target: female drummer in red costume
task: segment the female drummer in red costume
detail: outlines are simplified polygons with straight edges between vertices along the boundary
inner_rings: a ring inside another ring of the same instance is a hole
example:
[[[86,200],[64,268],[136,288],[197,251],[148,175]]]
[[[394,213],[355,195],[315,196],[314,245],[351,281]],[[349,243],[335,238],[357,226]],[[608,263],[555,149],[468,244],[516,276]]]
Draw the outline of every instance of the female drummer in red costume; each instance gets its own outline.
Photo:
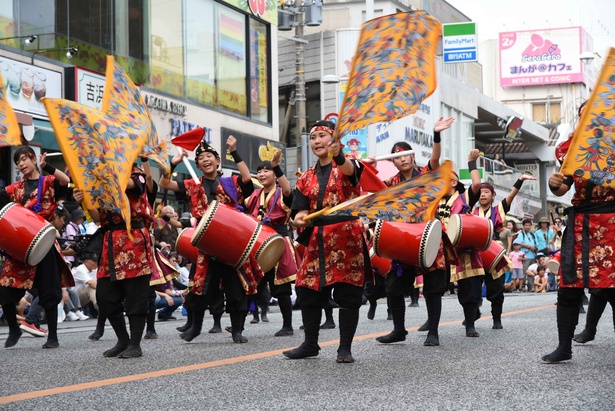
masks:
[[[9,327],[9,334],[5,343],[5,348],[14,347],[22,333],[17,323],[15,304],[24,296],[26,289],[37,288],[39,292],[39,300],[44,309],[48,323],[48,339],[43,348],[59,348],[57,333],[57,306],[62,298],[61,287],[74,285],[72,276],[58,248],[53,247],[37,266],[30,266],[8,256],[0,273],[0,304],[3,308]],[[42,176],[37,168],[35,151],[30,147],[24,146],[17,148],[13,157],[14,162],[24,176],[23,179],[0,190],[0,208],[11,202],[15,202],[36,212],[47,220],[51,219],[57,207],[57,200],[64,195],[70,180],[67,175],[46,163],[46,153],[41,156],[40,167],[50,175]],[[76,195],[77,202],[84,199]]]
[[[274,336],[286,336],[293,335],[292,319],[291,284],[296,278],[299,264],[291,233],[288,225],[292,202],[292,192],[289,181],[284,175],[280,167],[280,163],[282,152],[278,149],[271,161],[264,161],[257,166],[257,177],[263,188],[256,189],[247,202],[249,213],[254,217],[273,228],[284,237],[286,248],[282,257],[275,268],[265,273],[265,278],[259,285],[259,296],[268,283],[272,294],[277,299],[283,318],[283,326]],[[262,309],[266,312],[267,305],[261,305]]]
[[[342,153],[340,143],[332,140],[335,124],[328,121],[318,121],[312,127],[310,133],[310,145],[313,152],[318,158],[317,163],[303,174],[297,183],[292,209],[298,211],[294,220],[294,225],[305,230],[302,234],[310,237],[297,278],[296,291],[301,308],[305,333],[305,340],[300,346],[283,354],[292,360],[316,356],[319,352],[318,338],[322,309],[328,301],[332,288],[334,299],[340,307],[339,314],[340,342],[337,357],[337,363],[350,363],[354,362],[351,352],[351,346],[358,322],[364,284],[365,270],[370,270],[369,260],[363,223],[358,219],[335,223],[323,218],[320,222],[329,224],[312,226],[304,217],[327,206],[334,206],[345,201],[359,196],[361,169]]]
[[[441,246],[434,264],[423,273],[424,284],[423,291],[427,308],[428,318],[427,323],[423,326],[429,330],[424,346],[439,346],[438,328],[441,314],[442,305],[441,300],[448,287],[449,278],[443,246]],[[413,292],[415,279],[418,267],[401,266],[401,275],[398,275],[398,267],[395,263],[385,278],[386,293],[389,300],[394,326],[393,331],[387,335],[379,337],[375,340],[382,343],[392,343],[406,340],[407,332],[405,328],[405,309],[404,294]],[[446,119],[441,117],[434,123],[434,142],[431,156],[427,165],[421,169],[414,163],[415,155],[411,154],[393,159],[394,164],[399,171],[396,175],[383,182],[389,187],[419,176],[424,173],[438,168],[441,154],[441,139],[440,132],[449,128],[455,120],[452,116]],[[403,141],[395,144],[390,152],[394,153],[413,150],[407,142]]]
[[[480,337],[474,325],[478,310],[478,306],[482,298],[481,294],[483,278],[485,274],[480,253],[474,248],[460,250],[456,248],[457,264],[451,266],[451,281],[458,283],[458,300],[463,308],[465,320],[466,336],[471,337]],[[479,150],[473,148],[468,157],[468,167],[470,171],[472,183],[467,192],[456,173],[452,171],[450,192],[440,201],[438,208],[438,217],[446,228],[452,214],[471,214],[472,207],[479,200],[481,179],[476,166],[476,161],[480,155]]]
[[[490,219],[492,221],[494,229],[493,240],[496,241],[500,240],[499,233],[504,230],[506,223],[506,215],[510,209],[510,206],[521,188],[524,180],[536,180],[536,177],[528,175],[522,175],[516,182],[507,197],[495,206],[493,204],[495,197],[495,191],[492,185],[487,183],[481,184],[480,191],[479,204],[473,208],[473,214]],[[501,321],[501,316],[503,308],[504,296],[504,273],[512,268],[512,262],[505,256],[489,273],[485,273],[486,298],[491,302],[493,322],[492,329],[503,329]]]
[[[246,293],[256,293],[257,284],[264,277],[261,268],[249,260],[241,267],[241,273],[232,267],[214,259],[199,251],[197,262],[192,267],[193,285],[186,299],[187,308],[192,315],[192,327],[180,335],[186,341],[191,341],[201,333],[205,309],[220,298],[220,282],[222,282],[226,299],[226,311],[230,314],[232,335],[234,343],[244,343],[248,341],[242,334],[246,315],[248,310]],[[232,207],[237,207],[254,190],[248,166],[241,158],[236,149],[237,140],[233,136],[229,136],[226,145],[240,172],[241,177],[220,178],[218,171],[220,157],[216,150],[204,140],[200,143],[195,152],[198,169],[204,173],[200,184],[196,184],[193,179],[177,182],[161,178],[159,185],[163,188],[176,192],[177,199],[188,201],[193,216],[198,220],[203,217],[211,201],[215,200]],[[172,167],[176,166],[188,153],[184,150],[181,154],[177,154],[171,161]],[[248,289],[244,289],[243,279]]]
[[[131,219],[131,230],[129,234],[125,222],[120,214],[104,209],[89,211],[93,219],[100,222],[104,234],[103,245],[98,267],[96,295],[101,314],[108,319],[118,339],[116,345],[103,353],[104,357],[134,358],[142,356],[141,341],[145,327],[148,308],[149,283],[153,264],[152,246],[150,234],[154,224],[154,212],[148,200],[146,185],[146,173],[134,164],[125,190],[129,200]],[[130,333],[126,330],[124,311],[128,317]]]
[[[591,181],[574,176],[568,176],[556,171],[549,177],[549,189],[557,196],[563,196],[574,186],[575,190],[572,200],[572,207],[567,209],[568,223],[563,235],[561,249],[560,281],[558,293],[557,311],[558,345],[555,351],[542,357],[543,362],[551,364],[572,359],[572,342],[579,315],[579,307],[582,302],[584,288],[589,288],[593,300],[595,295],[601,301],[600,308],[604,309],[607,301],[615,308],[615,258],[612,247],[615,240],[615,230],[612,223],[615,219],[615,189],[605,186],[595,184]],[[590,301],[587,321],[590,322],[590,313],[593,318],[594,333],[600,315],[592,310]],[[555,155],[562,162],[570,143],[565,142],[566,147]],[[583,105],[579,110],[579,116],[582,112]]]

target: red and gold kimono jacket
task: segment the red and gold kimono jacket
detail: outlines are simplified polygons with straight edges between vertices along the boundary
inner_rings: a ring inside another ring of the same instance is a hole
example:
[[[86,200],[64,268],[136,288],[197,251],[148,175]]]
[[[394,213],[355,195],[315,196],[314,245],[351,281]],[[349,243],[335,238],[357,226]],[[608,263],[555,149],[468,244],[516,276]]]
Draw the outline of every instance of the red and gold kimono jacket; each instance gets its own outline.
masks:
[[[456,258],[452,246],[446,237],[444,236],[440,243],[438,253],[434,262],[431,267],[424,269],[417,266],[416,269],[424,274],[438,270],[446,270],[447,261],[450,264],[455,264]],[[406,181],[401,172],[383,182],[389,187]],[[417,168],[412,172],[412,177],[417,177],[430,171],[429,164],[421,169]],[[381,274],[385,275],[386,273]]]
[[[506,221],[506,212],[502,203],[500,203],[496,206],[492,206],[483,213],[479,205],[473,208],[473,214],[487,218],[492,221],[494,229],[493,241],[496,241],[496,237],[498,237],[498,233],[505,227]],[[508,271],[512,270],[513,266],[512,262],[505,253],[502,258],[489,273],[494,280],[500,277]],[[488,270],[488,267],[484,268]]]
[[[290,208],[284,203],[282,190],[279,186],[275,189],[266,194],[263,188],[255,190],[248,200],[247,205],[250,215],[275,229],[283,238],[285,242],[285,251],[274,269],[275,273],[274,284],[279,285],[291,282],[296,280],[296,275],[301,264],[301,258],[296,251],[288,226],[288,222],[290,218]]]
[[[573,177],[575,193],[572,199],[573,206],[568,211],[569,222],[565,230],[562,241],[560,276],[560,286],[572,288],[615,288],[615,205],[615,189],[604,186],[593,185],[577,177]]]
[[[305,287],[316,291],[336,283],[346,283],[360,287],[364,286],[365,271],[364,248],[367,244],[364,225],[359,219],[350,221],[315,227],[310,237],[304,256],[304,260],[297,276],[296,287]],[[349,178],[342,173],[333,160],[328,182],[324,192],[323,206],[334,206],[348,200],[358,197],[360,193],[360,185],[353,186]],[[309,213],[318,211],[317,203],[320,189],[316,168],[318,166],[313,166],[305,172],[297,182],[296,189],[309,199]],[[325,248],[318,246],[321,241]]]
[[[454,250],[457,257],[457,261],[455,265],[451,265],[451,281],[453,282],[477,276],[483,276],[485,273],[480,252],[474,248],[460,250],[462,249],[455,248]],[[457,192],[447,199],[443,198],[440,202],[438,209],[438,217],[441,221],[445,230],[447,226],[451,215],[458,214],[470,213],[471,209],[469,194],[467,189],[463,194]]]
[[[0,286],[23,289],[31,289],[33,285],[36,274],[37,267],[28,265],[14,258],[7,257],[0,273]],[[43,193],[41,197],[40,204],[42,209],[38,214],[48,221],[52,218],[57,207],[55,196],[55,177],[51,175],[44,176],[43,187]],[[38,188],[33,191],[27,201],[25,198],[26,193],[25,180],[21,180],[6,187],[5,191],[12,201],[29,208],[35,205],[38,199]],[[57,242],[54,244],[59,255],[56,258],[60,275],[60,282],[63,287],[67,287],[74,286],[74,282],[71,272],[62,255],[61,250]]]
[[[128,279],[151,274],[154,263],[153,248],[150,233],[155,221],[153,209],[148,201],[146,187],[139,196],[127,190],[127,195],[130,203],[131,223],[131,240],[126,229],[125,222],[120,214],[107,210],[101,209],[100,214],[101,229],[107,229],[104,235],[102,252],[100,257],[97,278],[111,277],[111,281]],[[145,175],[141,169],[133,168],[131,178],[138,184],[145,186]]]
[[[198,221],[202,218],[209,206],[207,198],[207,194],[203,184],[205,178],[201,176],[201,184],[195,184],[194,180],[185,180],[184,184],[186,191],[186,196],[190,205],[192,214]],[[258,284],[264,275],[258,263],[254,258],[250,256],[238,271],[236,270],[245,292],[249,295],[256,294]],[[204,287],[210,260],[209,256],[199,250],[197,259],[195,272],[192,284],[190,284],[190,292],[198,295],[202,295],[207,291]],[[238,176],[232,176],[233,181],[237,194],[237,202],[225,191],[223,185],[219,182],[216,189],[216,200],[231,207],[236,208],[238,204],[244,204],[244,195],[238,182]],[[230,243],[229,246],[235,246]]]

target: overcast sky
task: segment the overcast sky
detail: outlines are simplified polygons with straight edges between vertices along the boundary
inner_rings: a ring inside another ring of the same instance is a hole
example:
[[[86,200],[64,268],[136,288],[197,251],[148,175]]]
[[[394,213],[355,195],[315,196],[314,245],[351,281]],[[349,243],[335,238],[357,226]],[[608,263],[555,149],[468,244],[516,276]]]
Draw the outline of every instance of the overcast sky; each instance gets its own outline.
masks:
[[[489,39],[496,39],[499,32],[537,29],[556,28],[574,26],[583,26],[593,38],[595,51],[604,57],[609,47],[615,47],[615,0],[445,0],[478,24],[477,29],[479,37],[479,42]]]

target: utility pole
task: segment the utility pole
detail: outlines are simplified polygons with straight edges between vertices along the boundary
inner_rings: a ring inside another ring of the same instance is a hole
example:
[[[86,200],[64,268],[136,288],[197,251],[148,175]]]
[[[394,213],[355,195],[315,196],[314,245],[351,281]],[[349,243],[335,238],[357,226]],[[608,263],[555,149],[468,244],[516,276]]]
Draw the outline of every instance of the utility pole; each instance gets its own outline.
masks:
[[[301,171],[305,171],[308,167],[307,161],[308,157],[307,142],[307,125],[306,102],[305,73],[304,57],[305,49],[305,43],[303,38],[304,34],[304,14],[302,8],[297,8],[297,12],[295,15],[295,37],[297,40],[295,43],[295,72],[296,78],[295,82],[296,134],[296,141],[298,149],[298,160],[301,159]]]

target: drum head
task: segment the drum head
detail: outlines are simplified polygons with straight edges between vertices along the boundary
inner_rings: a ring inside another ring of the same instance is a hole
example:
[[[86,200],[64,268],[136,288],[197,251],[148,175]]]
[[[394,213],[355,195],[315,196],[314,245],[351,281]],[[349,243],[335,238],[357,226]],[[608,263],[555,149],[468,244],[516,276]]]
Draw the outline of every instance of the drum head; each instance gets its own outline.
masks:
[[[550,272],[556,275],[559,273],[560,266],[560,262],[556,259],[552,259],[548,261],[546,265],[547,269],[549,269]]]
[[[196,228],[191,240],[192,245],[198,248],[198,246],[212,221],[218,207],[219,203],[216,199],[210,203],[210,204],[200,221]]]
[[[25,256],[25,263],[31,266],[35,266],[39,264],[47,254],[54,244],[57,232],[55,228],[50,223],[39,232],[32,241],[29,246]]]
[[[434,263],[439,251],[442,234],[442,226],[440,220],[430,220],[427,224],[424,230],[419,249],[419,256],[420,266],[423,268],[430,268]]]
[[[462,229],[462,220],[460,214],[454,214],[450,216],[448,223],[446,227],[446,233],[453,247],[456,247],[461,237]]]
[[[284,239],[279,235],[275,235],[266,239],[256,252],[254,256],[258,262],[263,272],[267,272],[275,267],[278,262],[284,253],[286,245]]]

